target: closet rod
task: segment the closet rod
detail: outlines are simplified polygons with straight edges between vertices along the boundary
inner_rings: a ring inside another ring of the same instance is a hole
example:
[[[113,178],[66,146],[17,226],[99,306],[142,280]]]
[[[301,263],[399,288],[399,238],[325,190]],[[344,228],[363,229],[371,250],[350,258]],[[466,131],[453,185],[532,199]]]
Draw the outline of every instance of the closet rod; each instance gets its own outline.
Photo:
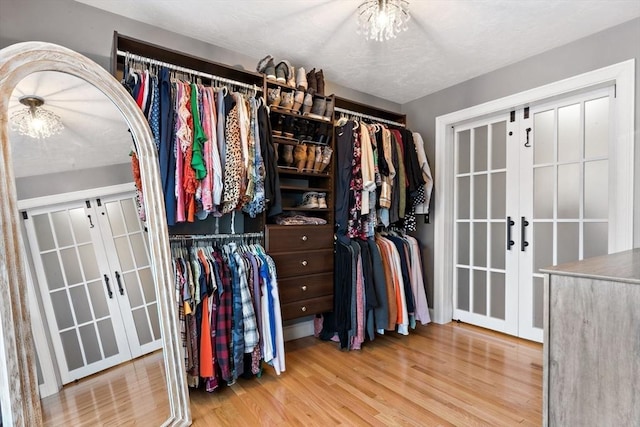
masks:
[[[169,236],[169,240],[173,241],[190,240],[216,240],[220,239],[241,238],[250,238],[263,237],[263,232],[249,232],[247,233],[241,233],[233,234],[229,233],[223,234],[192,235],[173,235]]]
[[[389,120],[358,112],[338,107],[335,107],[333,111],[337,112],[372,120],[382,123],[390,124],[396,126],[405,127],[407,126],[403,123],[398,122]]]
[[[180,66],[150,58],[135,54],[130,53],[125,51],[117,50],[117,55],[125,58],[129,58],[135,61],[145,62],[152,65],[162,66],[163,67],[193,75],[206,78],[235,86],[253,90],[257,92],[262,92],[262,88],[258,87],[258,86],[245,83],[234,80],[221,77]]]

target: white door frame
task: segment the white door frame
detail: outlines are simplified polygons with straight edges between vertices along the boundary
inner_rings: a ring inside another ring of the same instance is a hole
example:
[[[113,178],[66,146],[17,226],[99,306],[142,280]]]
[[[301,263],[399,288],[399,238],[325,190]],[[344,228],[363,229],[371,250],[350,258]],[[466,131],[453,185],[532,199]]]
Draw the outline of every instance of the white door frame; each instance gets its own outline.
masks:
[[[617,213],[615,232],[609,238],[609,253],[633,248],[633,215],[634,137],[635,91],[635,60],[631,59],[626,61],[475,106],[441,116],[436,118],[436,194],[434,216],[434,322],[442,324],[452,321],[453,310],[453,270],[454,262],[452,245],[455,225],[454,216],[454,137],[453,126],[463,122],[508,111],[512,109],[525,107],[537,102],[610,85],[616,85],[616,96],[613,107],[615,112],[612,127],[615,137],[614,145],[615,150],[609,157],[616,164],[615,171],[610,174],[613,184],[610,195],[612,204],[625,207]]]

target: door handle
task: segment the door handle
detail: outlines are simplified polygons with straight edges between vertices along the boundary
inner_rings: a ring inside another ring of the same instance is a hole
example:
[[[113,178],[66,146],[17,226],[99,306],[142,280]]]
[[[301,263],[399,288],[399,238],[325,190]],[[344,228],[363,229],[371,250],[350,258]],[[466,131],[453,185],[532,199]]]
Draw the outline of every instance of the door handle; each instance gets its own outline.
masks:
[[[511,250],[512,246],[516,243],[512,240],[512,228],[515,224],[515,221],[512,220],[510,216],[508,216],[507,219],[507,250]]]
[[[109,277],[105,274],[103,275],[105,283],[108,293],[109,298],[111,299],[113,298],[113,294],[110,287],[109,282]]]
[[[121,277],[118,271],[116,271],[115,274],[119,290],[120,294],[120,295],[124,295],[124,290],[121,283]]]
[[[522,217],[521,218],[521,251],[523,251],[524,252],[526,247],[530,245],[528,241],[526,241],[526,228],[529,224],[529,221],[526,220],[524,216]]]

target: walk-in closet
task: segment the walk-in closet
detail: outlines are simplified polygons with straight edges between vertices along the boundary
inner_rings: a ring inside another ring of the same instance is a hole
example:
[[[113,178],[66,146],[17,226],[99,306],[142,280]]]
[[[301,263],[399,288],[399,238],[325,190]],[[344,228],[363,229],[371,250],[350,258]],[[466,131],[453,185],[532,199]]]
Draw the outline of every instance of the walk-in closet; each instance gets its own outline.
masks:
[[[567,425],[638,424],[634,390],[614,385],[640,383],[639,366],[610,343],[624,340],[624,348],[640,348],[640,338],[632,333],[640,318],[630,307],[640,304],[636,263],[640,244],[639,93],[640,27],[640,6],[633,0],[483,2],[428,0],[150,2],[0,0],[0,426],[421,425]]]

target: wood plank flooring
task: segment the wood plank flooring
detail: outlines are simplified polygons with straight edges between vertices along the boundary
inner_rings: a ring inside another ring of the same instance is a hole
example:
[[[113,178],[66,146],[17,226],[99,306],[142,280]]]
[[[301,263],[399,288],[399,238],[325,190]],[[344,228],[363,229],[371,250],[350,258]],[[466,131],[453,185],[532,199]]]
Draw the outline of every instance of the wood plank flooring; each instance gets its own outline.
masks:
[[[262,378],[239,381],[212,394],[197,389],[190,392],[193,426],[244,425],[323,425],[491,426],[540,425],[542,404],[542,346],[464,324],[451,324],[419,326],[407,336],[388,334],[364,344],[361,351],[343,352],[332,342],[325,342],[309,337],[286,343],[286,372],[279,376],[268,366]],[[156,353],[64,389],[62,393],[43,400],[45,425],[158,425],[166,416],[161,353]]]

